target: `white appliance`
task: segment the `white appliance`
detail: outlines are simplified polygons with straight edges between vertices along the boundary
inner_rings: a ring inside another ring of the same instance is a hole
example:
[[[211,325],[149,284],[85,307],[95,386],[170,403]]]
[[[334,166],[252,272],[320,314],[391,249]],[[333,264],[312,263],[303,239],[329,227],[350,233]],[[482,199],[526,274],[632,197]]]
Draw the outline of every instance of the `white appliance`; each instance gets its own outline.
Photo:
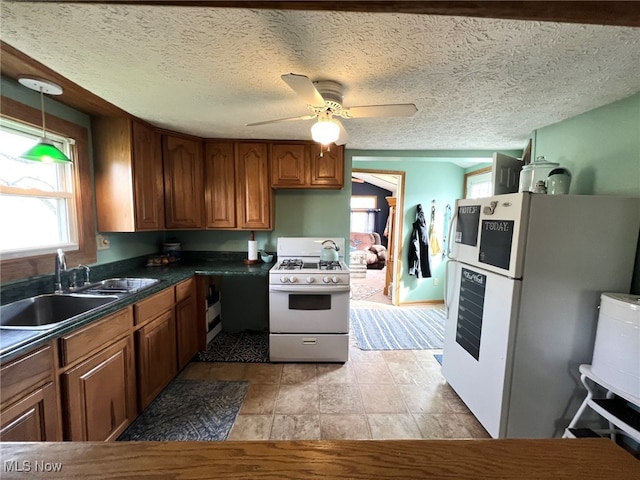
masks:
[[[269,340],[270,362],[344,362],[348,361],[349,342],[350,272],[344,261],[345,242],[344,238],[280,237],[277,241],[277,263],[269,270]],[[320,261],[321,251],[326,240],[332,240],[338,247],[338,261]]]
[[[633,295],[607,292],[601,295],[601,300],[591,369],[596,376],[619,391],[640,399],[640,295]]]
[[[452,227],[453,234],[446,271],[445,300],[448,312],[443,351],[443,375],[492,437],[549,437],[561,435],[577,409],[582,396],[577,366],[591,361],[595,337],[599,296],[602,291],[629,291],[640,225],[640,199],[615,196],[546,195],[522,192],[472,200],[457,200]]]

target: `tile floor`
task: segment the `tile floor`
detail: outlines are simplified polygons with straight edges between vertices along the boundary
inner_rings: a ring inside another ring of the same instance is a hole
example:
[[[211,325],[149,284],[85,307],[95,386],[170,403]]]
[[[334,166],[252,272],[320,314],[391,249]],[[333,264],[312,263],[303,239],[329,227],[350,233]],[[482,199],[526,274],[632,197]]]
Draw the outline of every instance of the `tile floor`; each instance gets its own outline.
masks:
[[[439,365],[433,356],[434,350],[362,351],[352,342],[349,361],[343,364],[210,363],[192,362],[181,374],[184,378],[218,380],[250,381],[250,387],[228,440],[359,439],[460,438],[489,438],[488,434],[442,377]]]

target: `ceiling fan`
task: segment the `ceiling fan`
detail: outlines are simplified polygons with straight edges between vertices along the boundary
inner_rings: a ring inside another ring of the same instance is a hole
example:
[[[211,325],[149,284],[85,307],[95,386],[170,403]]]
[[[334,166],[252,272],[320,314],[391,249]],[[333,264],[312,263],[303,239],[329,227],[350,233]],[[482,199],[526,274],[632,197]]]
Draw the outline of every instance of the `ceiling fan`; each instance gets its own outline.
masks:
[[[318,120],[311,128],[313,140],[326,145],[333,143],[343,145],[348,142],[349,136],[343,125],[336,117],[341,117],[346,119],[357,118],[388,117],[412,117],[417,111],[415,104],[400,104],[374,105],[347,107],[343,107],[343,97],[344,87],[339,83],[332,80],[325,80],[312,82],[307,76],[290,73],[281,76],[282,80],[307,103],[307,108],[311,111],[311,115],[306,115],[252,123],[246,126],[256,126],[296,120]]]

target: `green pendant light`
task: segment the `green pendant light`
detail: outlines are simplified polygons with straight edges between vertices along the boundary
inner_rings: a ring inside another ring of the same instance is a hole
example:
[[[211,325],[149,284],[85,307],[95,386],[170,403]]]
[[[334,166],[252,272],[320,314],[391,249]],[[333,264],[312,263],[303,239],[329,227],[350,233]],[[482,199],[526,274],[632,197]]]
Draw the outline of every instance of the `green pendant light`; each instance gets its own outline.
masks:
[[[24,86],[36,91],[40,92],[41,101],[42,127],[43,132],[37,143],[31,148],[20,156],[20,158],[43,163],[71,163],[71,160],[61,151],[57,148],[51,140],[46,137],[46,133],[44,103],[44,93],[51,95],[60,95],[63,91],[62,87],[52,82],[43,79],[31,77],[19,77],[18,81]]]

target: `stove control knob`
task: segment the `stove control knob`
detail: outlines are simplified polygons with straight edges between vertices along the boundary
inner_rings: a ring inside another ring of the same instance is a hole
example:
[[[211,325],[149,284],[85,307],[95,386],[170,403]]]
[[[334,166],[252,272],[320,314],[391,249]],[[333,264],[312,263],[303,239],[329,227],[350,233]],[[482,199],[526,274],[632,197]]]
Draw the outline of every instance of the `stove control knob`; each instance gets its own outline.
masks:
[[[332,277],[331,278],[331,282],[335,284],[339,283],[339,278],[335,276],[334,276]]]
[[[310,284],[315,282],[315,278],[311,276],[308,276],[306,279],[306,283]]]
[[[323,279],[323,283],[330,283],[331,281],[331,280],[328,276],[324,276]]]
[[[280,277],[280,282],[283,283],[287,283],[289,281],[288,277],[284,276]]]
[[[292,283],[296,283],[297,281],[297,277],[293,276],[292,276],[289,278],[289,282]]]

